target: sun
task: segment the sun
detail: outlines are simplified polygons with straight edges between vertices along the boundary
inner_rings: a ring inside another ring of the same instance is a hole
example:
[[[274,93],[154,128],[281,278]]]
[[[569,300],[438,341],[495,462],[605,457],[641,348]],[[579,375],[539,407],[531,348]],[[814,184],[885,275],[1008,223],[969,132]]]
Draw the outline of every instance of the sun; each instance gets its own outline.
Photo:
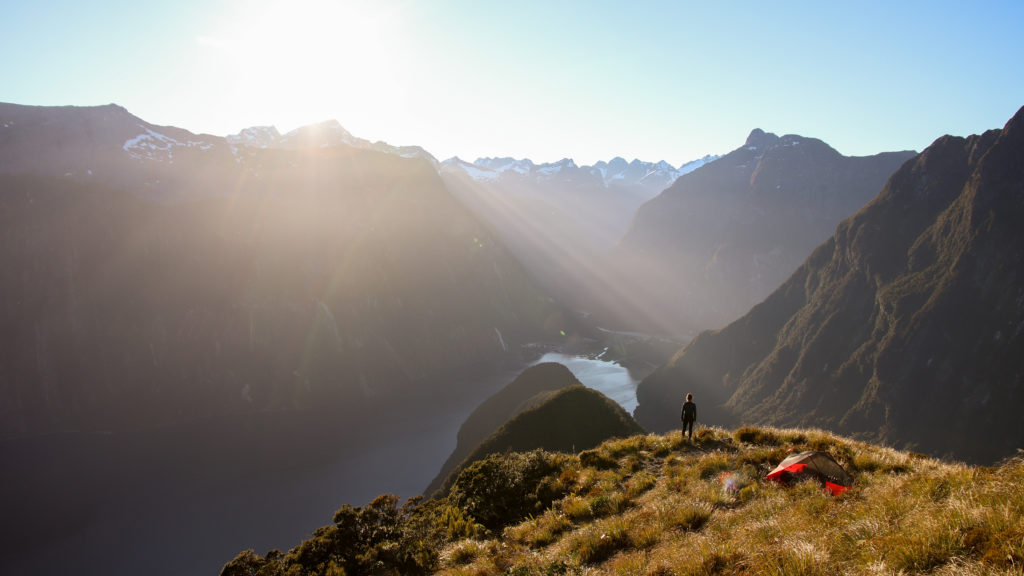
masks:
[[[335,118],[347,126],[374,118],[386,118],[388,110],[405,91],[403,67],[406,39],[400,6],[382,0],[337,2],[326,0],[293,0],[285,2],[268,0],[260,3],[240,3],[222,17],[217,30],[196,39],[197,43],[208,48],[220,72],[214,79],[229,96],[231,113],[247,117],[262,117],[286,130],[304,124]]]

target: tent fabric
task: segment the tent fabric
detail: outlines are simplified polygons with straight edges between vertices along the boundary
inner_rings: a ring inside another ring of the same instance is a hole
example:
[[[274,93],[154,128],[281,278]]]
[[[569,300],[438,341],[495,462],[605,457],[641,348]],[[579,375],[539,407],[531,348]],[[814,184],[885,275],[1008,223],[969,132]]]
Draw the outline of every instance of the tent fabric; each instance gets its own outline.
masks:
[[[783,460],[777,467],[767,474],[766,479],[784,483],[808,477],[814,478],[822,482],[826,490],[836,496],[853,486],[853,479],[827,452],[807,451],[792,455]]]

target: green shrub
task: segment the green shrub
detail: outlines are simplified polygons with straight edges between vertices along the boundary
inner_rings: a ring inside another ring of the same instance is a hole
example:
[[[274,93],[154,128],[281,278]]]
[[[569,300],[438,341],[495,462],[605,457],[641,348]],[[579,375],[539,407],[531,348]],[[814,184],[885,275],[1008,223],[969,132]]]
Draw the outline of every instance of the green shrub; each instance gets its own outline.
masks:
[[[435,512],[435,525],[439,530],[446,540],[456,540],[466,538],[479,538],[485,535],[486,529],[470,517],[459,507],[444,504],[439,511]]]
[[[267,563],[265,559],[257,554],[251,549],[242,552],[224,566],[220,574],[222,576],[257,576]]]
[[[526,453],[514,453],[489,456],[472,464],[460,473],[451,490],[450,499],[454,504],[462,508],[477,522],[493,531],[531,515],[538,514],[549,508],[552,502],[566,493],[565,486],[548,478],[558,477],[566,457],[542,451],[533,451]]]

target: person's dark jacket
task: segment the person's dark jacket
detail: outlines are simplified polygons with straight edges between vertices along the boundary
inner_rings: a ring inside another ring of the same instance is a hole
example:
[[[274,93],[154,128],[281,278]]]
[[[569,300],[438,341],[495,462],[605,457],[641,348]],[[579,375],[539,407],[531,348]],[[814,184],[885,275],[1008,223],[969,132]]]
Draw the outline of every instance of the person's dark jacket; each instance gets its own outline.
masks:
[[[684,421],[696,421],[697,415],[697,411],[695,403],[691,401],[687,401],[682,405],[681,420]]]

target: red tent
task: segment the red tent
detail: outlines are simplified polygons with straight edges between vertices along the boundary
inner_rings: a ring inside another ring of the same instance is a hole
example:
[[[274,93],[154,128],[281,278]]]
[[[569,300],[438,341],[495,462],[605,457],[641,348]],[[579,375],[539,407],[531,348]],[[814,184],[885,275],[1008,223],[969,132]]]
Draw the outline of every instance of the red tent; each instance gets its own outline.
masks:
[[[766,479],[783,483],[787,483],[809,477],[819,480],[824,486],[827,491],[834,495],[838,495],[853,486],[853,479],[827,452],[807,451],[788,456],[777,467],[767,474]]]

